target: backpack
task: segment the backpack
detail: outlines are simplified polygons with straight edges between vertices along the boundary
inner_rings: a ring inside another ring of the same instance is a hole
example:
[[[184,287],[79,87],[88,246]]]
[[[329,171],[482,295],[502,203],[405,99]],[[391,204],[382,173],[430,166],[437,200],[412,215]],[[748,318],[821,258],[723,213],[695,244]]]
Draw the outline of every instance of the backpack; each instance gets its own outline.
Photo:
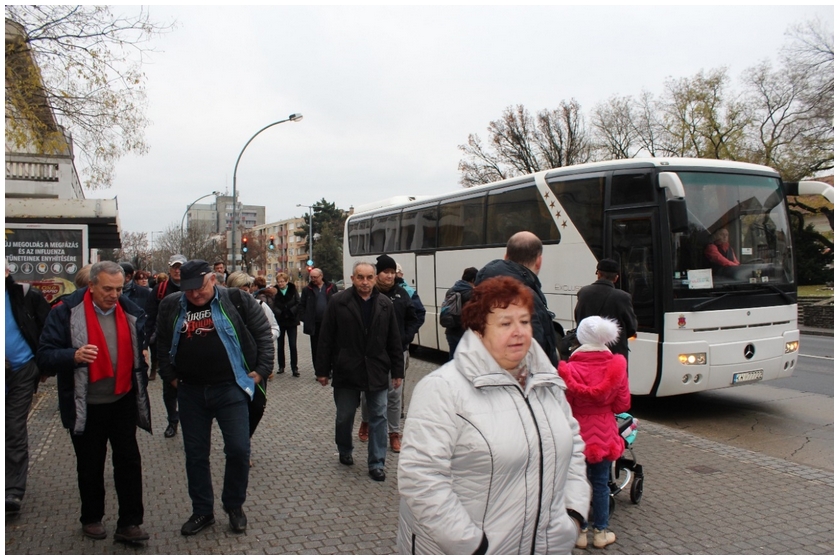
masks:
[[[445,328],[460,328],[461,324],[462,298],[461,293],[450,289],[446,294],[445,298],[440,309],[439,320],[440,325]]]
[[[163,282],[157,284],[156,289],[156,297],[158,301],[163,299],[166,295],[166,292],[168,285],[169,280],[168,279]]]

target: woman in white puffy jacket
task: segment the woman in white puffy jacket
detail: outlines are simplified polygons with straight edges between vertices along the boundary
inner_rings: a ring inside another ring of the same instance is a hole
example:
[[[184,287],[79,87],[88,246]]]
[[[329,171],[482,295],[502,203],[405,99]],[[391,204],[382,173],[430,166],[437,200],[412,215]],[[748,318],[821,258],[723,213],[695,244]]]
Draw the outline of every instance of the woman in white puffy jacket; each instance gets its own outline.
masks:
[[[538,344],[531,344],[532,293],[523,284],[509,277],[496,277],[480,283],[460,316],[466,332],[458,346],[453,360],[424,378],[414,390],[406,420],[398,471],[398,484],[401,497],[398,536],[399,554],[569,554],[576,543],[581,521],[588,516],[591,492],[586,475],[584,444],[564,394],[565,385]]]

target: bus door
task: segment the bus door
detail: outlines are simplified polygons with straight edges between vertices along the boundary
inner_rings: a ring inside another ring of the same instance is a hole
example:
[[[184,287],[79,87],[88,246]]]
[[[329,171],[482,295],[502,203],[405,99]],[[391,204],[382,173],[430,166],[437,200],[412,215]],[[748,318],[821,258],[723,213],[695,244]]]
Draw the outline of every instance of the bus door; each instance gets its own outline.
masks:
[[[416,254],[416,290],[427,311],[433,312],[436,307],[435,259],[434,254]],[[436,318],[429,315],[421,327],[415,342],[423,346],[434,348],[439,348],[437,336],[437,323]]]
[[[637,339],[630,341],[630,389],[632,394],[649,394],[653,389],[658,368],[660,320],[662,300],[654,295],[662,292],[657,288],[657,267],[663,266],[656,250],[659,245],[657,239],[657,210],[648,207],[631,210],[621,210],[607,213],[606,226],[607,230],[606,255],[618,262],[620,267],[619,277],[616,287],[632,295],[633,307],[638,320]]]

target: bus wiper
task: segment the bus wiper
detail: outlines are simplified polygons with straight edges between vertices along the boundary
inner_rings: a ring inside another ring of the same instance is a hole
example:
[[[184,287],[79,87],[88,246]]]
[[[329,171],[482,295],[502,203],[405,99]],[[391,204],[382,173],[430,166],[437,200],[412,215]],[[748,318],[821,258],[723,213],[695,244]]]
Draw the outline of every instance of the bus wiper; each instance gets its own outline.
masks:
[[[734,292],[726,292],[719,295],[718,296],[702,302],[691,307],[691,311],[697,311],[715,302],[725,298],[734,294]]]
[[[791,304],[795,303],[795,300],[787,293],[782,290],[776,286],[771,284],[768,284],[764,287],[776,292],[782,296],[787,302]]]

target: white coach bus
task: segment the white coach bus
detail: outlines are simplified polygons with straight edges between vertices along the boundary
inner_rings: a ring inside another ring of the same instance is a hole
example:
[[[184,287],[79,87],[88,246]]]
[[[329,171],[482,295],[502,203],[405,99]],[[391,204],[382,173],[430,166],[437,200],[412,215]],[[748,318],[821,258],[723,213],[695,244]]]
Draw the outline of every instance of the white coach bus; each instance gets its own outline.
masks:
[[[570,166],[431,197],[400,197],[360,208],[345,222],[344,275],[349,280],[353,263],[388,252],[403,268],[405,281],[417,290],[429,314],[415,341],[421,346],[447,351],[448,347],[437,314],[445,293],[470,265],[479,269],[491,260],[503,257],[509,236],[524,229],[539,236],[544,246],[542,267],[539,277],[550,309],[563,329],[573,329],[577,290],[594,281],[597,260],[609,256],[620,264],[619,288],[631,294],[639,325],[637,337],[630,341],[629,373],[631,394],[665,396],[707,390],[791,376],[798,357],[797,297],[793,250],[785,194],[822,194],[833,202],[833,187],[821,182],[783,183],[777,171],[767,167],[728,161],[679,158],[611,161]],[[731,250],[723,250],[733,265],[721,266],[713,245],[727,231]]]

